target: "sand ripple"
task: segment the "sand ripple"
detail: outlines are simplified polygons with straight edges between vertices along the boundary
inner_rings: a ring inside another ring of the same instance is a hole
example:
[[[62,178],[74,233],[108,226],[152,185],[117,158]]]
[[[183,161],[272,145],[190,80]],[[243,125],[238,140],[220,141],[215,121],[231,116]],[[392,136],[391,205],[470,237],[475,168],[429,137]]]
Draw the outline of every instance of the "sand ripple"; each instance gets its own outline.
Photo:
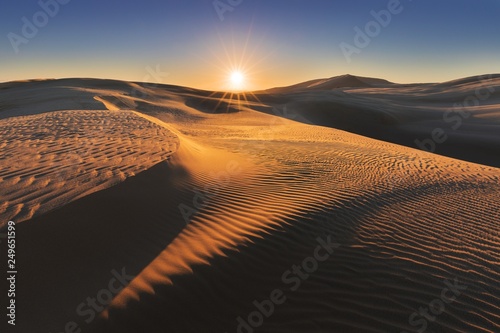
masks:
[[[0,196],[4,203],[0,209],[0,220],[4,223],[10,219],[19,222],[68,203],[78,198],[114,185],[168,158],[177,149],[178,139],[165,128],[152,123],[130,111],[77,111],[73,110],[10,118],[0,120],[0,140],[2,147],[0,178]]]

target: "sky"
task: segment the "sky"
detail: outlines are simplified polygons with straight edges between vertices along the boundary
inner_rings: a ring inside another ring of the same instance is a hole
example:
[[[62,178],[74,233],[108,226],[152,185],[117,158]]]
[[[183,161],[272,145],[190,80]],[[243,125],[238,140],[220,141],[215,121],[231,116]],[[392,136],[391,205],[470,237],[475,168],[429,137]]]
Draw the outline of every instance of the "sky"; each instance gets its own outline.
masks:
[[[236,70],[241,73],[238,88],[253,90],[289,85],[309,80],[348,74],[381,78],[400,83],[421,82],[440,82],[475,75],[500,72],[500,0],[215,0],[144,0],[140,1],[106,0],[0,0],[0,82],[40,78],[89,77],[172,84],[211,90],[234,89],[237,83],[230,80]]]

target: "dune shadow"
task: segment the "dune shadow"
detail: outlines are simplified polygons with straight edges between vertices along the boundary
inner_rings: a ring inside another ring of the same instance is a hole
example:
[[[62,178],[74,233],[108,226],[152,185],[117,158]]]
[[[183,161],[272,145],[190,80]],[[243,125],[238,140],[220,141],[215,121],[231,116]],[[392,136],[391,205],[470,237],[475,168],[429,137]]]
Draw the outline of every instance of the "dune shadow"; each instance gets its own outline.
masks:
[[[361,226],[377,219],[381,211],[409,195],[409,189],[396,189],[382,194],[368,193],[327,206],[320,211],[309,211],[298,217],[287,217],[279,228],[262,232],[234,250],[224,250],[224,255],[208,259],[209,265],[192,265],[193,274],[170,276],[173,285],[155,285],[153,294],[140,294],[139,301],[133,300],[123,309],[109,307],[109,319],[96,322],[90,331],[95,332],[237,332],[237,317],[247,318],[256,308],[253,302],[268,300],[272,291],[276,289],[282,290],[286,298],[284,304],[276,306],[274,311],[254,332],[398,332],[411,328],[407,319],[415,309],[439,297],[443,287],[441,276],[458,277],[469,284],[468,294],[461,297],[461,306],[448,307],[436,323],[429,323],[431,327],[438,330],[455,325],[463,325],[462,318],[490,328],[489,319],[469,314],[478,301],[477,275],[466,269],[450,269],[447,260],[440,251],[434,254],[444,267],[437,269],[433,266],[397,257],[400,252],[386,253],[385,244],[365,243],[360,240]],[[320,237],[326,242],[331,235],[331,241],[340,245],[326,261],[318,263],[318,268],[302,281],[295,292],[290,282],[283,279],[283,274],[313,255]],[[446,191],[446,184],[437,187],[430,185],[410,189],[415,197],[435,193],[436,189]],[[407,215],[407,224],[418,223],[423,219],[418,211]],[[404,250],[408,244],[402,243],[392,245]],[[485,273],[495,267],[483,267]],[[473,185],[464,182],[463,189]]]
[[[63,207],[19,224],[17,228],[17,257],[21,274],[19,274],[17,299],[19,314],[29,314],[30,318],[20,318],[17,328],[20,331],[61,332],[68,321],[83,322],[82,318],[76,314],[76,307],[90,297],[96,297],[97,292],[108,285],[113,276],[112,271],[122,272],[123,267],[128,275],[136,275],[164,249],[186,225],[178,209],[179,203],[192,201],[192,194],[177,189],[173,184],[189,177],[182,169],[175,170],[164,161],[111,188],[88,195]]]

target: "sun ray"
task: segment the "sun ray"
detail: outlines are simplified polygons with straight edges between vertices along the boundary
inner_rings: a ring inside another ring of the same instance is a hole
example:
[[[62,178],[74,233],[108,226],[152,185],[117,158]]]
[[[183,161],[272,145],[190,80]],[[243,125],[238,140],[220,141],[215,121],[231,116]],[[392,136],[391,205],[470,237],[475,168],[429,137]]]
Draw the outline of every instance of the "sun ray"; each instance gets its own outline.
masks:
[[[207,96],[205,100],[209,100],[218,99],[214,112],[220,109],[223,104],[226,104],[222,112],[228,112],[233,108],[240,110],[255,103],[262,103],[257,95],[252,92],[252,88],[255,83],[256,74],[264,73],[264,70],[257,70],[261,64],[274,54],[279,47],[275,46],[258,56],[265,38],[260,38],[256,44],[252,42],[253,34],[252,36],[253,23],[244,37],[237,39],[233,33],[228,39],[224,39],[224,34],[219,31],[216,36],[219,42],[219,50],[210,49],[211,57],[216,61],[204,61],[217,69],[221,72],[220,78],[216,83],[220,85],[220,89],[212,92]],[[238,45],[238,41],[241,41],[241,45]]]

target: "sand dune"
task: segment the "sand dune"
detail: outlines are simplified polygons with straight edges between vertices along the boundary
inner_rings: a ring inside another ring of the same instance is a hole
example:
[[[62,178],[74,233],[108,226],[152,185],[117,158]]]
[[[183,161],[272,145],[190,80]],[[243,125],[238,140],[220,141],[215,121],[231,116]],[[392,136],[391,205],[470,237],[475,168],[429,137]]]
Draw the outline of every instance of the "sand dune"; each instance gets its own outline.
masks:
[[[394,84],[386,80],[348,75],[344,75],[325,79],[313,80],[291,86],[274,88],[265,91],[269,93],[288,93],[292,92],[295,93],[303,91],[320,91],[331,90],[340,88],[344,88],[365,87],[363,88],[372,87],[382,87],[394,85]]]
[[[316,87],[310,88],[310,82],[300,85],[259,93],[258,98],[268,104],[287,109],[288,114],[292,114],[295,120],[331,127],[419,149],[423,149],[447,156],[498,167],[500,166],[500,136],[500,112],[498,106],[500,102],[500,75],[482,75],[474,77],[436,84],[413,84],[409,85],[389,84],[356,84],[367,79],[348,76],[329,79]],[[443,132],[447,139],[439,143],[431,139],[435,129]],[[263,109],[270,114],[273,109]],[[332,90],[331,85],[340,88]],[[279,91],[279,99],[275,96]]]
[[[19,246],[18,260],[25,263],[19,283],[19,313],[29,313],[31,317],[19,318],[18,332],[61,332],[71,320],[84,332],[417,332],[424,324],[427,332],[495,332],[500,330],[500,250],[499,168],[454,159],[330,128],[339,119],[354,127],[366,124],[401,127],[421,121],[426,126],[437,120],[439,98],[461,99],[477,89],[474,82],[449,83],[446,93],[425,85],[370,87],[322,91],[259,93],[241,105],[242,95],[220,101],[222,94],[172,86],[144,87],[136,83],[75,79],[37,83],[37,90],[59,91],[57,104],[68,107],[74,97],[89,103],[100,103],[103,110],[77,108],[22,117],[35,97],[18,110],[7,106],[16,103],[3,94],[4,122],[13,130],[1,132],[9,141],[10,156],[26,151],[26,166],[8,160],[8,174],[26,180],[34,173],[35,181],[18,189],[3,178],[0,192],[5,212],[10,212],[15,202],[5,199],[12,189],[24,204],[32,191],[40,199],[44,186],[30,187],[63,171],[53,168],[70,150],[79,156],[89,151],[89,162],[79,165],[85,175],[101,169],[103,177],[88,177],[98,192],[81,191],[73,174],[64,179],[63,186],[45,189],[56,198],[75,198],[56,208],[42,199],[33,217],[17,225]],[[492,141],[483,147],[493,150],[498,141],[495,96],[474,109],[473,122]],[[123,270],[135,277],[93,313],[85,300],[102,296],[114,274]],[[255,302],[267,305],[275,290],[282,294],[270,313],[251,316],[257,309]],[[47,160],[30,156],[31,138],[49,152]],[[442,303],[444,307],[429,317],[412,317],[415,312]],[[475,142],[478,133],[465,126],[459,133]],[[322,114],[333,104],[343,116]],[[39,132],[58,134],[60,143],[51,137],[37,137]],[[15,94],[22,94],[23,84],[9,85]],[[444,295],[455,296],[452,301],[437,303]],[[135,173],[117,179],[112,176],[128,171]],[[275,109],[288,110],[278,118]],[[294,265],[303,266],[300,275]]]
[[[261,160],[257,175],[244,175],[232,181],[224,192],[210,200],[210,204],[198,213],[193,221],[114,301],[105,314],[104,327],[124,331],[165,329],[169,331],[190,332],[202,331],[215,332],[236,331],[236,318],[248,316],[255,309],[252,301],[264,301],[275,287],[284,290],[289,300],[257,331],[268,332],[316,331],[339,332],[345,331],[392,332],[410,328],[407,318],[418,305],[430,302],[439,294],[442,280],[456,278],[472,288],[457,306],[436,327],[470,331],[475,327],[458,319],[472,310],[482,309],[470,321],[475,322],[485,316],[491,318],[482,323],[486,329],[493,329],[498,311],[493,302],[498,292],[498,255],[493,254],[498,245],[497,221],[500,213],[495,203],[498,192],[498,171],[484,168],[465,170],[463,165],[444,160],[439,164],[422,156],[409,156],[393,147],[369,147],[359,138],[348,144],[299,141],[275,144],[272,149],[248,148],[253,160]],[[315,272],[296,293],[291,290],[291,285],[283,282],[282,273],[311,256],[317,243],[316,238],[330,234],[340,246],[333,258]],[[465,198],[481,198],[461,209]],[[275,148],[283,157],[272,163]],[[490,259],[483,257],[485,251],[493,251]],[[411,171],[402,169],[402,165],[414,165]],[[436,201],[442,202],[443,209],[436,208]],[[484,205],[493,209],[482,214]],[[286,135],[297,136],[297,132],[292,131]],[[195,315],[197,320],[184,320]]]
[[[93,192],[107,188],[166,159],[176,150],[178,143],[177,137],[164,128],[150,122],[130,111],[115,111],[117,112],[72,110],[46,113],[30,116],[21,116],[0,120],[0,136],[2,144],[2,169],[0,173],[2,204],[0,211],[1,226],[11,219],[19,223],[41,213],[54,209]]]

